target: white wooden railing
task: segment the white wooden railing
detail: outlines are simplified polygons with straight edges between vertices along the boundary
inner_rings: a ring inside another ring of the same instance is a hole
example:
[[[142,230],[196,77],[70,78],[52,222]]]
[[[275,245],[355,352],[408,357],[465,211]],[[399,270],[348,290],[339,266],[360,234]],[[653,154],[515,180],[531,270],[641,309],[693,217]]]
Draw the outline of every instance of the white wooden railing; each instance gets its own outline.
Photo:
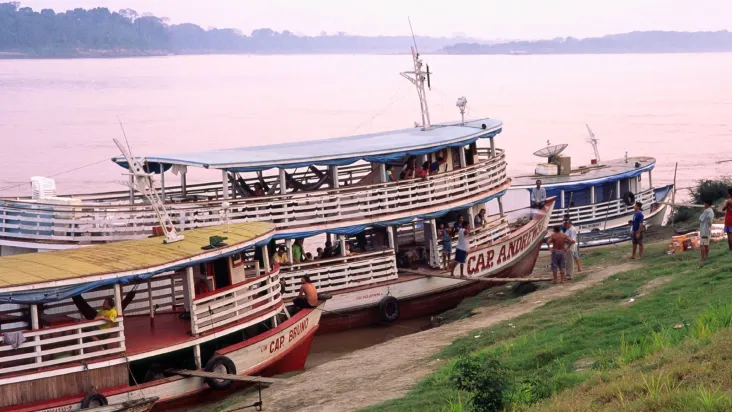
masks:
[[[0,335],[0,375],[76,362],[117,353],[125,352],[123,317],[118,317],[110,328],[106,329],[98,328],[109,323],[101,320],[78,322],[60,326],[22,332],[25,340],[18,348],[14,349],[4,341],[5,335]]]
[[[154,312],[171,311],[175,302],[176,306],[183,306],[182,300],[184,296],[182,274],[168,273],[155,276],[149,282],[144,282],[134,285],[127,285],[122,287],[122,298],[126,296],[135,289],[135,296],[124,311],[124,315],[136,315],[149,314],[151,305]],[[45,304],[43,308],[43,314],[50,315],[64,315],[74,318],[81,318],[81,314],[70,298],[53,303]],[[103,300],[114,295],[113,288],[111,287],[101,288],[84,294],[85,301],[93,308],[101,308]],[[150,289],[152,297],[147,293]]]
[[[494,242],[499,241],[503,239],[510,234],[510,230],[507,219],[499,217],[487,223],[482,227],[469,232],[469,242],[471,250],[478,247],[487,245]],[[443,242],[441,238],[438,238],[438,257],[441,268],[445,266],[442,253],[443,251]],[[452,241],[452,248],[451,259],[454,259],[457,246],[457,237],[454,237]]]
[[[564,215],[569,214],[570,218],[575,225],[600,219],[610,219],[630,213],[633,209],[634,205],[626,205],[623,199],[617,199],[608,202],[598,203],[563,209],[559,208],[555,208],[552,213],[549,225],[555,225],[563,222]],[[656,201],[655,196],[655,189],[652,188],[635,195],[637,201],[641,202],[644,206],[649,206]]]
[[[275,223],[278,229],[297,229],[326,223],[347,226],[349,222],[383,216],[385,220],[394,214],[418,213],[428,206],[456,206],[468,199],[481,195],[487,196],[499,189],[507,181],[505,155],[499,150],[496,157],[483,160],[472,166],[431,176],[426,179],[413,179],[395,182],[322,190],[256,198],[229,199],[228,218],[235,222],[266,221]],[[158,220],[151,207],[146,205],[120,206],[62,206],[3,200],[0,204],[0,237],[15,240],[38,241],[61,243],[84,243],[117,241],[150,236],[153,227],[158,225]],[[220,201],[168,204],[170,216],[179,231],[200,227],[223,224],[225,215]]]
[[[197,297],[192,303],[191,309],[192,327],[192,334],[199,334],[234,323],[247,322],[253,324],[261,321],[261,317],[271,317],[278,313],[283,305],[281,289],[279,282],[279,268],[275,268],[273,272],[247,280],[231,286]]]
[[[392,249],[382,251],[363,253],[350,256],[327,259],[290,266],[282,269],[281,276],[284,280],[284,298],[294,297],[298,295],[302,277],[308,275],[317,288],[318,292],[327,292],[392,280],[398,278],[395,255]]]

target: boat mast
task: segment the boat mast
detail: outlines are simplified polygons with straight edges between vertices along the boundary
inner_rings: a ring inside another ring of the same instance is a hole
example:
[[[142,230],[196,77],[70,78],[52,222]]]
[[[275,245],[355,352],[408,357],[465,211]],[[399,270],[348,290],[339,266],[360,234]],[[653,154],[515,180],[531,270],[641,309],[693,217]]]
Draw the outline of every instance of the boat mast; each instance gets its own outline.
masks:
[[[589,133],[589,137],[586,141],[591,144],[593,148],[595,155],[596,160],[598,165],[602,164],[601,163],[599,151],[598,146],[598,140],[590,128],[588,124],[586,124],[587,129]]]
[[[414,67],[414,71],[401,72],[400,75],[407,79],[415,85],[420,102],[423,130],[430,130],[431,126],[426,95],[424,84],[426,79],[428,87],[430,87],[430,77],[429,66],[427,66],[427,70],[423,72],[422,67],[423,63],[416,48],[416,43],[414,47],[411,48]]]
[[[157,216],[163,232],[165,236],[164,243],[172,243],[178,241],[183,240],[184,236],[178,234],[172,222],[162,201],[154,187],[154,182],[151,174],[145,172],[143,168],[140,164],[121,143],[115,137],[114,141],[127,161],[129,170],[132,177],[132,187],[144,195],[153,208]],[[161,163],[160,168],[164,167]]]

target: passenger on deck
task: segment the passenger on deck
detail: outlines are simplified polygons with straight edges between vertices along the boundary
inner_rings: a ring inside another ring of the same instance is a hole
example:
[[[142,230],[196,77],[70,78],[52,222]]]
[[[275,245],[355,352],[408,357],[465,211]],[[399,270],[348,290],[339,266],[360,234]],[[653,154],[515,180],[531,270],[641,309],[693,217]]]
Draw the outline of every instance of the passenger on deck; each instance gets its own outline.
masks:
[[[458,230],[467,226],[465,223],[463,215],[458,215],[458,217],[456,221],[453,225],[453,230]]]
[[[316,259],[322,259],[324,255],[324,249],[320,247],[319,246],[316,250],[317,256],[316,254]]]
[[[351,244],[348,242],[346,242],[345,247],[345,256],[352,256],[353,254],[353,252],[351,250]]]
[[[427,161],[425,161],[420,168],[417,169],[415,173],[417,178],[427,178],[430,172],[430,163]]]
[[[469,229],[466,227],[458,229],[458,239],[455,257],[455,262],[453,263],[453,267],[451,271],[451,276],[454,276],[455,269],[459,264],[460,268],[460,277],[465,277],[464,268],[466,261],[468,252],[470,247],[469,238]]]
[[[115,320],[118,315],[114,302],[114,298],[104,298],[102,309],[97,312],[97,316],[94,320],[103,320],[107,322],[106,324],[99,326],[99,329],[109,329],[112,327]]]
[[[324,250],[322,256],[323,260],[324,259],[332,258],[334,255],[334,251],[332,243],[330,241],[326,241]]]
[[[386,181],[389,182],[396,182],[398,179],[395,178],[393,174],[392,167],[391,165],[386,165],[385,169],[386,173]]]
[[[293,257],[293,263],[297,264],[303,261],[304,252],[303,243],[304,241],[301,237],[300,239],[296,239],[293,246],[292,245]]]
[[[318,304],[318,300],[316,287],[312,282],[309,276],[305,275],[301,279],[302,284],[298,296],[293,301],[295,308],[300,309],[315,308]]]
[[[265,196],[266,194],[263,187],[260,183],[255,183],[254,187],[253,196],[259,197],[261,196]]]
[[[309,252],[307,252],[304,257],[303,260],[303,262],[312,262],[314,260],[313,255]]]
[[[400,174],[400,180],[411,179],[415,178],[415,173],[414,169],[410,166],[407,166]]]
[[[272,261],[277,263],[281,266],[287,266],[291,264],[291,263],[288,257],[284,246],[280,246],[278,250],[272,257]]]
[[[547,195],[545,189],[541,187],[542,184],[542,180],[536,180],[536,187],[532,189],[531,194],[530,203],[531,201],[531,208],[538,209],[543,208],[546,202]]]
[[[485,226],[487,222],[485,217],[486,213],[486,209],[484,208],[480,210],[480,212],[475,216],[474,221],[474,227],[476,228]]]
[[[442,255],[443,259],[444,267],[446,269],[450,268],[451,262],[452,247],[452,243],[453,231],[448,227],[447,229],[444,224],[445,223],[441,223],[440,228],[438,234],[441,238],[443,247]]]
[[[430,167],[430,174],[436,174],[447,170],[441,170],[442,166],[446,164],[446,160],[443,157],[439,156],[441,157],[437,157],[436,161],[431,164]]]

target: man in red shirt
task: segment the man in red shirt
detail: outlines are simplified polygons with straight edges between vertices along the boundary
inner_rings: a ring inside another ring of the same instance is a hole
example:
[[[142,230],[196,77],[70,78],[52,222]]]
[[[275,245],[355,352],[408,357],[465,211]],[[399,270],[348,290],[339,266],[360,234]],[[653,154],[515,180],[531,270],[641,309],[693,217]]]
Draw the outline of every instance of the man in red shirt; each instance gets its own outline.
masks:
[[[728,243],[729,250],[732,251],[732,187],[728,191],[728,199],[724,205],[723,210],[725,213],[724,230],[727,235]]]

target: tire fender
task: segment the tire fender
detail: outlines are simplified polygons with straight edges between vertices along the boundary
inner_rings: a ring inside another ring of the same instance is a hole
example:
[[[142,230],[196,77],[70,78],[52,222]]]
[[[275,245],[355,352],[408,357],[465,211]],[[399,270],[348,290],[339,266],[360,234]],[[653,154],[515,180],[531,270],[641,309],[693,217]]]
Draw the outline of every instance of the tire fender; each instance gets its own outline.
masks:
[[[204,371],[211,373],[219,373],[221,367],[225,368],[227,374],[236,375],[236,367],[233,361],[228,357],[221,355],[215,355],[207,362]],[[205,378],[204,380],[212,389],[219,390],[223,390],[227,389],[232,385],[234,381],[230,380],[211,378]]]
[[[85,409],[94,408],[100,406],[108,406],[108,401],[106,397],[100,393],[96,392],[89,392],[82,400],[81,405],[81,409]]]
[[[396,321],[399,317],[400,313],[400,308],[399,301],[395,297],[391,296],[386,296],[380,301],[378,305],[378,309],[379,315],[382,321],[388,322],[392,322]]]

